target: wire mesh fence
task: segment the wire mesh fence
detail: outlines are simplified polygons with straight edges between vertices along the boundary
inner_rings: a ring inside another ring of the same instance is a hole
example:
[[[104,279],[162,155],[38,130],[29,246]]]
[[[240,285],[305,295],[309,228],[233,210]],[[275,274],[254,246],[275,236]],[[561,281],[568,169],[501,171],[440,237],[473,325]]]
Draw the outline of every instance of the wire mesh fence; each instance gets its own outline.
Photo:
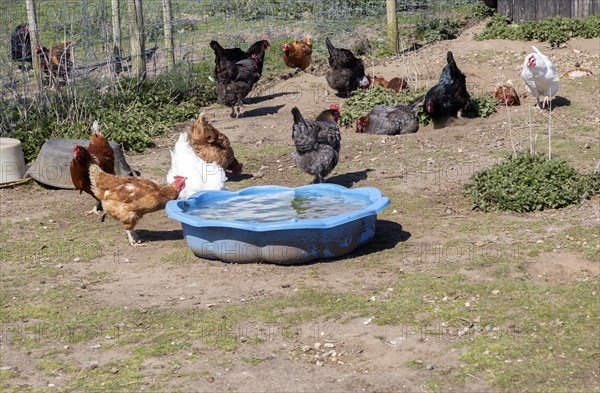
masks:
[[[209,75],[210,67],[193,66],[212,61],[212,52],[208,45],[210,40],[216,39],[226,47],[235,46],[245,47],[257,40],[267,36],[274,43],[309,34],[317,44],[329,35],[335,43],[345,44],[360,36],[382,42],[385,38],[385,0],[303,0],[299,1],[281,0],[171,0],[172,15],[173,49],[176,67],[185,68]],[[110,0],[83,0],[79,1],[35,0],[39,44],[48,47],[67,41],[74,42],[72,57],[74,66],[73,81],[86,76],[111,80],[110,64],[114,59],[113,11]],[[29,70],[32,66],[12,61],[8,56],[10,36],[16,26],[27,22],[26,0],[3,0],[0,5],[0,20],[3,26],[0,30],[0,80],[2,84],[2,96],[5,100],[11,91],[5,87],[30,89],[34,86]],[[148,76],[167,72],[163,11],[163,0],[143,0],[143,13]],[[475,2],[472,0],[398,0],[397,9],[403,22],[416,17],[451,17],[454,8]],[[128,76],[130,25],[131,20],[127,7],[127,0],[119,0],[118,4],[120,17],[120,43],[124,64],[122,76]],[[280,47],[274,45],[270,56],[279,56]],[[315,45],[317,52],[324,49],[324,45]]]

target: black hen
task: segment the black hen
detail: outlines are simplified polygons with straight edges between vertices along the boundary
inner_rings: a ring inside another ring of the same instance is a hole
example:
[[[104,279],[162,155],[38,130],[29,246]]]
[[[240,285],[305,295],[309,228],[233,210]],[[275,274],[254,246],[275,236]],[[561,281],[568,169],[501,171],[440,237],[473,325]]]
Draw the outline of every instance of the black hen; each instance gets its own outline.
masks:
[[[233,69],[236,68],[234,64],[245,59],[250,59],[255,54],[258,61],[256,69],[254,72],[254,84],[261,78],[265,54],[265,51],[270,45],[268,40],[264,39],[256,42],[245,52],[239,48],[224,48],[216,41],[211,41],[210,45],[215,55],[215,75],[218,82],[230,82],[235,78]]]
[[[338,124],[336,122],[339,117],[339,111],[337,116],[332,110],[327,110],[332,113],[318,115],[322,120],[317,120],[313,122],[305,120],[296,106],[292,110],[294,124],[292,128],[292,137],[294,141],[296,151],[292,155],[292,159],[297,166],[302,170],[307,173],[315,176],[314,183],[321,183],[326,176],[334,169],[339,160],[339,156],[341,136]]]
[[[357,121],[356,132],[363,133],[392,135],[413,133],[417,131],[419,127],[416,115],[417,108],[421,101],[419,100],[408,107],[402,105],[394,106],[376,105],[367,115],[360,117]]]
[[[326,38],[326,43],[329,53],[329,64],[330,68],[326,74],[326,79],[330,87],[337,91],[339,96],[343,96],[347,97],[353,91],[361,87],[367,87],[369,83],[364,70],[364,65],[360,59],[356,58],[350,50],[334,47],[329,38]]]
[[[10,59],[13,61],[23,62],[27,62],[32,63],[32,58],[31,43],[29,29],[29,24],[22,24],[17,26],[11,34],[10,43]]]
[[[239,61],[235,63],[231,73],[233,78],[228,82],[224,81],[218,81],[216,88],[217,101],[232,108],[231,117],[239,117],[240,114],[241,100],[247,96],[251,90],[255,81],[255,75],[257,68],[257,64],[258,60],[256,56]],[[237,116],[235,110],[237,107]]]
[[[435,121],[451,116],[460,116],[460,113],[466,108],[470,101],[470,97],[466,87],[466,77],[457,66],[451,51],[447,52],[447,64],[443,69],[437,85],[431,88],[425,96],[424,111]]]

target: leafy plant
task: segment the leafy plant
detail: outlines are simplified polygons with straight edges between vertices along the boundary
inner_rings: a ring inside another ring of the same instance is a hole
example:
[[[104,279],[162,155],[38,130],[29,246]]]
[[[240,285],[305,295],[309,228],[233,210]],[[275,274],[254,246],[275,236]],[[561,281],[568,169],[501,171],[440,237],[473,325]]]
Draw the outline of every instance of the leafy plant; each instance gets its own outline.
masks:
[[[583,199],[596,194],[600,191],[600,174],[596,173],[586,174],[581,174],[564,161],[556,159],[549,159],[543,154],[520,153],[515,157],[473,174],[463,193],[472,200],[473,208],[484,211],[494,210],[523,212],[553,208],[558,208],[579,203]]]
[[[216,99],[211,85],[196,85],[192,88],[178,86],[178,76],[171,74],[146,80],[142,85],[136,80],[124,80],[118,83],[114,90],[103,94],[98,94],[96,86],[85,86],[83,81],[79,86],[69,86],[57,91],[45,92],[29,100],[13,101],[5,101],[1,103],[0,134],[21,140],[26,161],[32,161],[36,157],[42,144],[47,140],[53,138],[88,138],[92,121],[98,119],[108,138],[122,145],[124,149],[139,152],[153,145],[153,139],[171,130],[177,123],[193,117],[198,113],[199,107],[213,103]]]
[[[553,46],[557,46],[573,37],[590,38],[600,37],[600,15],[596,15],[585,18],[567,18],[559,17],[551,18],[541,21],[528,21],[518,25],[512,24],[506,16],[496,15],[491,18],[482,32],[474,37],[477,40],[496,39],[523,40],[527,41],[536,40],[544,42],[548,42]]]
[[[360,117],[366,115],[375,105],[386,105],[390,106],[399,105],[407,105],[412,103],[418,98],[424,94],[424,90],[416,89],[397,93],[390,89],[386,89],[378,85],[365,89],[360,89],[352,93],[352,95],[345,103],[341,111],[340,126],[350,126]]]
[[[415,36],[419,39],[429,42],[442,40],[446,40],[455,38],[459,31],[460,23],[455,20],[447,18],[426,18],[417,22],[415,30]]]
[[[472,6],[471,4],[471,8],[467,14],[467,19],[480,18],[491,16],[494,14],[494,9],[493,9],[489,7],[481,1],[476,1]]]
[[[489,116],[495,112],[498,101],[496,98],[486,93],[479,93],[481,94],[472,95],[469,104],[464,113],[465,117],[472,118],[480,117],[484,118]]]

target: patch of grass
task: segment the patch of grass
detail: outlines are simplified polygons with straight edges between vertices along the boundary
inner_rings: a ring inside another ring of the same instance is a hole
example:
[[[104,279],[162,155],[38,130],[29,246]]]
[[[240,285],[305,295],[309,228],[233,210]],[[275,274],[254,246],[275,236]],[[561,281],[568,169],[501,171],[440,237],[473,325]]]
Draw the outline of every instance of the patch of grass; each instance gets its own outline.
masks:
[[[599,350],[600,337],[595,327],[599,319],[592,310],[596,301],[593,290],[599,284],[595,282],[582,283],[565,288],[545,287],[535,291],[527,291],[535,296],[528,302],[524,320],[518,324],[518,329],[522,329],[522,334],[498,334],[492,339],[481,336],[475,337],[467,352],[459,358],[468,364],[464,372],[482,374],[485,379],[502,389],[512,389],[516,386],[530,386],[540,390],[569,391],[587,390],[593,384],[589,367],[594,367],[590,361],[590,356]],[[518,302],[513,307],[521,307]],[[527,326],[531,320],[536,322]],[[546,295],[540,292],[548,291]]]
[[[439,382],[434,380],[426,380],[423,384],[428,391],[433,392],[438,392],[441,390]]]
[[[246,363],[252,366],[255,366],[263,362],[265,359],[260,358],[256,357],[243,357],[242,360]]]
[[[482,171],[475,173],[465,187],[465,195],[471,199],[474,208],[485,211],[495,210],[523,212],[551,208],[558,208],[579,203],[583,199],[594,195],[600,191],[600,174],[594,173],[585,175],[581,174],[564,161],[555,159],[550,160],[541,154],[533,155],[526,153],[521,153],[516,156]]]
[[[186,245],[185,249],[176,251],[170,254],[166,254],[161,257],[161,262],[166,262],[173,265],[183,265],[192,264],[198,261],[198,259],[193,253]]]

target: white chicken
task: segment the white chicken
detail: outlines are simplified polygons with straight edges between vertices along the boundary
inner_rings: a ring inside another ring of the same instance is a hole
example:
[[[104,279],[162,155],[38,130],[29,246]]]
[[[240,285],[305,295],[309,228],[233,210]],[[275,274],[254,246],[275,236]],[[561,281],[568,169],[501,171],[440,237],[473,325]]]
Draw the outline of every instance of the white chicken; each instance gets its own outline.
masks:
[[[227,179],[225,172],[217,163],[207,163],[200,158],[195,152],[188,140],[188,133],[181,133],[177,142],[171,152],[171,167],[167,175],[167,180],[169,184],[178,176],[186,177],[185,188],[179,192],[179,199],[186,199],[191,195],[199,191],[212,190],[224,190],[228,188],[223,185]]]
[[[544,108],[558,91],[559,87],[559,78],[557,74],[555,65],[550,61],[548,57],[543,54],[534,46],[532,46],[533,52],[526,56],[524,61],[523,68],[521,75],[525,83],[525,89],[536,98],[538,108]],[[543,101],[540,101],[540,96],[544,96]]]

